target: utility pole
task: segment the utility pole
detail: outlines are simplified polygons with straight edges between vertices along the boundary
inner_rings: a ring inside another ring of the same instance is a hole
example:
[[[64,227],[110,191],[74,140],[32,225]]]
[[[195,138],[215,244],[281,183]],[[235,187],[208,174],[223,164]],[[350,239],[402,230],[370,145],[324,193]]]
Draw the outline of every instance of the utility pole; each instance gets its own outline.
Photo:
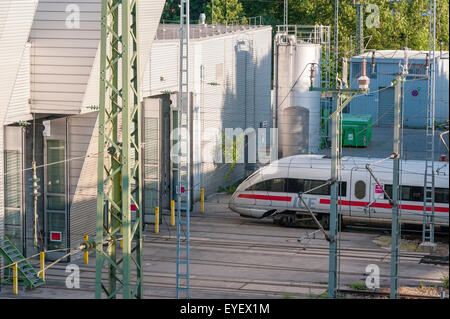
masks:
[[[339,162],[341,157],[340,148],[341,143],[340,130],[340,122],[342,111],[351,101],[357,94],[368,93],[370,80],[366,75],[366,60],[363,58],[362,73],[358,80],[359,89],[351,89],[338,87],[324,88],[316,88],[312,87],[314,74],[314,64],[311,68],[311,82],[310,91],[331,92],[333,96],[333,112],[330,117],[332,122],[331,129],[331,180],[332,180],[330,196],[330,224],[329,268],[328,291],[328,298],[336,299],[337,295],[337,269],[338,262],[337,258],[338,254],[338,224],[339,220],[338,209],[339,202],[338,198],[339,182]]]
[[[98,145],[97,220],[96,245],[96,274],[95,297],[112,299],[121,294],[124,299],[135,298],[143,298],[142,239],[143,220],[142,211],[141,119],[139,74],[138,69],[139,64],[137,19],[138,15],[138,0],[102,0],[101,27],[100,88],[98,126],[99,134]],[[109,268],[106,282],[101,276],[104,264]],[[132,274],[133,270],[137,271],[133,281]],[[108,159],[104,160],[107,153]]]
[[[404,80],[403,75],[398,75],[394,82],[395,87],[394,96],[394,129],[393,136],[394,134],[393,145],[393,169],[392,206],[392,218],[391,241],[391,262],[390,295],[390,299],[396,299],[398,295],[398,271],[399,255],[400,233],[400,218],[399,214],[400,212],[399,207],[400,193],[400,171],[401,149],[401,134],[400,130],[401,126],[402,98],[402,88]]]

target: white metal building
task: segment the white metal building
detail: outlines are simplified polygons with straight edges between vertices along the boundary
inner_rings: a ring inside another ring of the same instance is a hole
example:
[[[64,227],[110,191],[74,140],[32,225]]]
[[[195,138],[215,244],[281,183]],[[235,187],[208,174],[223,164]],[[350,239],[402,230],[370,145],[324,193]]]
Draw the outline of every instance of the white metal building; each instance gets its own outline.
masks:
[[[14,0],[14,7],[25,15],[19,26],[7,27],[0,23],[0,32],[2,48],[2,83],[9,83],[10,90],[4,92],[6,85],[1,85],[1,107],[0,154],[7,157],[0,169],[12,172],[3,179],[0,196],[0,240],[3,230],[28,256],[37,250],[32,244],[33,214],[33,198],[29,189],[32,173],[29,169],[34,158],[38,167],[37,172],[41,187],[38,202],[39,229],[43,248],[50,249],[73,246],[79,243],[85,233],[95,236],[97,177],[97,114],[99,79],[100,1],[64,0],[29,1],[21,0],[29,6],[27,19],[25,7],[20,9]],[[210,141],[203,134],[208,127],[214,129],[260,127],[263,122],[271,123],[271,26],[213,26],[199,25],[192,27],[190,56],[193,120],[193,146],[195,161],[193,172],[194,198],[198,198],[200,187],[205,187],[206,194],[216,192],[218,187],[225,184],[224,178],[229,165],[203,162],[199,155]],[[166,207],[175,181],[171,177],[173,167],[170,160],[170,131],[176,123],[171,105],[175,106],[178,87],[178,25],[158,25],[164,1],[140,1],[140,46],[144,116],[145,216],[152,214],[154,206]],[[62,231],[62,242],[52,242],[47,238],[50,231]],[[236,167],[234,180],[245,176],[247,167],[243,164]],[[79,8],[80,24],[74,24],[71,14],[76,14]],[[16,44],[4,36],[3,29],[11,32]],[[3,68],[3,61],[10,61],[11,71]],[[22,28],[22,37],[12,33]],[[2,202],[6,198],[5,209]]]
[[[357,79],[361,73],[362,58],[366,58],[367,64],[367,74],[370,78],[370,91],[375,92],[353,99],[348,110],[353,113],[371,114],[376,126],[393,126],[394,87],[387,88],[400,71],[400,64],[405,65],[405,50],[378,50],[375,55],[375,64],[372,68],[372,53],[368,52],[352,58],[350,66],[350,79],[349,83],[352,88],[357,88]],[[428,51],[407,50],[409,76],[405,85],[405,105],[403,119],[405,127],[416,128],[425,128],[427,114],[426,110],[428,98],[428,83],[424,76],[426,72],[425,62]],[[448,119],[449,113],[449,51],[436,51],[436,90],[435,121],[439,124],[445,123]]]

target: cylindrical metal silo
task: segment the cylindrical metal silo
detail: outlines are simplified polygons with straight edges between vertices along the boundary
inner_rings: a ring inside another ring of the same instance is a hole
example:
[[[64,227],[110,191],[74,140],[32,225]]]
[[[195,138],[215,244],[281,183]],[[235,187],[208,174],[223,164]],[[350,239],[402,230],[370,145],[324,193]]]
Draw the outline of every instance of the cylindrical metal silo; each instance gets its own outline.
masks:
[[[296,106],[282,108],[278,113],[278,123],[279,127],[278,134],[278,142],[279,148],[278,157],[281,158],[301,154],[305,154],[309,153],[309,131],[310,112],[307,108]]]
[[[276,93],[278,139],[279,157],[284,157],[299,154],[317,153],[320,147],[320,92],[310,92],[309,89],[311,82],[310,78],[311,72],[311,67],[314,63],[314,74],[313,87],[320,87],[320,77],[321,45],[317,44],[298,41],[291,36],[283,41],[279,38],[276,38],[277,45],[276,60]]]
[[[291,93],[291,105],[294,106],[302,107],[309,110],[309,144],[308,153],[317,153],[320,147],[320,92],[309,91],[311,83],[310,76],[310,72],[313,62],[315,67],[313,86],[317,88],[320,87],[320,74],[321,48],[321,44],[305,43],[298,42],[295,48],[295,51],[292,76],[292,82],[295,85]]]

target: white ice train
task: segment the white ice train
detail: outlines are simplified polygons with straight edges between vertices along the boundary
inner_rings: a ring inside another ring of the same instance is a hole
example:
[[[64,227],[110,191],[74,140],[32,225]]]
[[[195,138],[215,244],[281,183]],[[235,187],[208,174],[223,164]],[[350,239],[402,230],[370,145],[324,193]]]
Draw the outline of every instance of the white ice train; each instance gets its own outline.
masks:
[[[240,184],[231,198],[229,204],[230,209],[245,217],[261,218],[271,216],[285,226],[301,220],[308,220],[306,210],[298,196],[298,192],[303,192],[324,184],[331,178],[331,158],[321,155],[297,155],[283,158],[257,170]],[[370,167],[378,181],[390,197],[392,193],[392,172],[393,164],[391,159],[376,163],[381,159],[354,157],[343,157],[340,174],[339,195],[340,212],[344,223],[387,224],[391,222],[392,207],[383,191],[377,184],[366,168],[366,164],[374,163]],[[401,222],[407,224],[423,224],[424,198],[424,161],[406,160],[401,162],[401,195],[400,210]],[[448,229],[449,221],[449,175],[448,162],[435,162],[435,224]],[[307,204],[326,228],[329,222],[330,194],[330,185],[326,185],[302,196]]]

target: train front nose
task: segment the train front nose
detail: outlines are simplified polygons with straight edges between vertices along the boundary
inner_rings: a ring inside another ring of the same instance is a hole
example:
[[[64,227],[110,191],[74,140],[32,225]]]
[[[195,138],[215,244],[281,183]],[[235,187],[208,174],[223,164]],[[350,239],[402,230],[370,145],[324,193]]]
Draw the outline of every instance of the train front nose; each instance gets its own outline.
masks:
[[[235,191],[231,197],[228,203],[228,208],[234,212],[238,213],[237,212],[236,209],[236,204],[235,200],[237,196],[238,191]]]

